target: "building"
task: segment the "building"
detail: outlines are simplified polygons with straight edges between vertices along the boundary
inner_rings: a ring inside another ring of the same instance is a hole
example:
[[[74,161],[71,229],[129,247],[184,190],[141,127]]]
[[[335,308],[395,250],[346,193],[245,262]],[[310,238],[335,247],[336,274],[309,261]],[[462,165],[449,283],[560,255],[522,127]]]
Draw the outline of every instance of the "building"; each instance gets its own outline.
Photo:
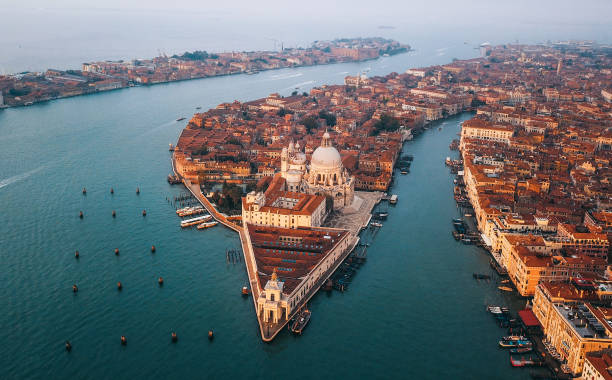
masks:
[[[612,380],[612,351],[608,350],[604,350],[600,352],[593,352],[586,355],[586,357],[582,374],[581,379],[586,380]]]
[[[562,361],[573,375],[578,375],[583,372],[586,354],[598,351],[612,347],[612,329],[606,317],[609,313],[609,309],[596,307],[588,303],[580,303],[574,306],[562,303],[552,305],[546,324],[542,324],[544,334],[550,343],[559,354]]]
[[[292,229],[273,227],[255,226],[245,222],[245,229],[255,257],[258,278],[260,284],[265,284],[257,300],[257,315],[265,323],[270,323],[274,325],[284,324],[299,307],[319,289],[322,284],[341,262],[352,247],[356,240],[345,230],[326,228],[308,228]]]
[[[517,245],[510,250],[510,254],[507,260],[507,269],[510,280],[512,281],[520,295],[525,296],[533,296],[537,286],[540,282],[547,281],[566,281],[583,273],[592,273],[603,274],[607,267],[607,263],[604,259],[584,257],[572,257],[552,256],[532,251],[525,246]]]
[[[609,243],[607,235],[603,233],[593,233],[589,231],[587,227],[568,224],[560,223],[558,227],[558,236],[563,239],[563,247],[571,249],[575,253],[586,256],[607,259],[609,248]]]
[[[312,227],[316,227],[321,226],[326,215],[326,200],[324,196],[308,194],[291,191],[284,191],[285,185],[285,179],[277,174],[272,181],[265,193],[263,192],[252,192],[242,199],[242,222],[257,225],[289,228]]]
[[[609,321],[612,315],[610,309],[606,307],[610,305],[612,293],[609,284],[595,282],[578,278],[568,282],[543,282],[538,285],[533,300],[532,311],[540,323],[546,340],[551,343],[557,352],[561,355],[562,361],[574,375],[594,372],[588,368],[585,359],[588,353],[612,347],[612,328]]]
[[[292,142],[287,149],[284,148],[281,154],[281,176],[286,179],[288,189],[328,197],[333,200],[333,208],[337,210],[352,204],[354,197],[355,180],[343,166],[341,157],[337,149],[333,147],[329,133],[325,131],[321,144],[312,154],[310,165],[306,168],[305,161],[305,155],[299,151],[299,144],[297,148]]]
[[[462,150],[466,143],[466,139],[471,139],[488,140],[505,144],[510,146],[510,139],[514,133],[514,127],[510,125],[506,125],[494,124],[485,120],[477,118],[473,118],[462,123],[460,146]]]
[[[288,147],[283,148],[281,154],[281,175],[286,181],[288,191],[302,191],[302,179],[307,170],[306,165],[306,155],[300,151],[300,147],[299,143],[295,144],[291,142]]]

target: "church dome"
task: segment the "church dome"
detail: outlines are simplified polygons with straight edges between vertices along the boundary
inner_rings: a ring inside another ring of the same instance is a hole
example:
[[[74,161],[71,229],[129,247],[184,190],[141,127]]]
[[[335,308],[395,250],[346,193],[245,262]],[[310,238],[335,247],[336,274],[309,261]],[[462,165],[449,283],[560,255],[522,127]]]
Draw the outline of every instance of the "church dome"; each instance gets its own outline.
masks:
[[[337,149],[332,146],[319,146],[313,153],[311,160],[311,166],[314,168],[327,169],[331,169],[341,167],[342,163],[341,161],[341,157]]]

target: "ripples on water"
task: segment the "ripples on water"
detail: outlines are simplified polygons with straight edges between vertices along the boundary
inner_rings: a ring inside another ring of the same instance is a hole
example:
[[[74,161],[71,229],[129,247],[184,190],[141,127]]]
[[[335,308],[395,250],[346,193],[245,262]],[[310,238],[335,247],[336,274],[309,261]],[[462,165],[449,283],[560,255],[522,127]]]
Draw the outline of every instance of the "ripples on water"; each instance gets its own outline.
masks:
[[[317,295],[310,304],[314,316],[302,337],[282,333],[271,345],[261,342],[251,300],[240,297],[240,288],[248,281],[242,264],[226,264],[225,248],[240,246],[236,234],[219,226],[206,231],[181,230],[173,208],[166,202],[183,190],[164,181],[170,170],[168,143],[174,143],[185,123],[167,121],[195,113],[195,105],[208,109],[223,101],[254,99],[290,86],[296,77],[303,77],[306,91],[312,83],[341,83],[340,73],[357,73],[370,66],[370,75],[381,74],[378,60],[362,64],[331,65],[260,73],[256,83],[248,76],[234,76],[123,90],[99,95],[73,98],[0,113],[0,141],[14,130],[23,131],[0,151],[5,176],[0,183],[0,259],[5,267],[0,273],[2,311],[0,315],[0,367],[3,378],[23,378],[280,377],[401,378],[478,377],[519,378],[527,373],[508,368],[507,353],[496,349],[496,341],[502,333],[483,310],[485,303],[512,303],[511,296],[497,292],[495,284],[476,284],[470,273],[489,271],[487,256],[474,247],[457,244],[452,237],[450,219],[457,216],[452,194],[452,178],[442,162],[464,116],[451,119],[442,131],[433,128],[404,148],[416,157],[409,176],[398,176],[394,190],[400,200],[368,251],[369,261],[359,270],[348,292]],[[415,57],[407,54],[386,59],[384,64],[399,72]],[[205,336],[210,328],[215,330],[215,339],[211,344]],[[64,352],[64,340],[71,339],[73,352]],[[170,331],[178,332],[179,343],[170,343]],[[127,335],[129,345],[121,347],[119,336]],[[9,174],[26,163],[34,167]],[[155,279],[164,276],[164,287],[159,287]],[[118,293],[116,282],[121,281],[125,289]],[[78,283],[79,292],[73,295],[71,286]],[[422,66],[427,62],[413,61],[412,66]],[[74,250],[80,250],[80,260],[74,258]],[[78,218],[79,209],[85,212],[84,220]],[[119,247],[119,258],[112,252]],[[157,253],[149,252],[153,243]]]

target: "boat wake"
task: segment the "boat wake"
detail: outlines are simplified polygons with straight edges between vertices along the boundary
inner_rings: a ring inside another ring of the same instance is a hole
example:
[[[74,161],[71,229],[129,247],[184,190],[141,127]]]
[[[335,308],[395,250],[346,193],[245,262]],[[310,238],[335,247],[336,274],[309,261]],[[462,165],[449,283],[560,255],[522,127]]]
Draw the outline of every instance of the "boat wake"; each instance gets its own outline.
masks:
[[[284,89],[292,89],[299,88],[306,85],[312,84],[316,81],[313,80],[309,80],[311,81],[307,81],[295,84]]]
[[[447,47],[443,48],[436,49],[436,54],[437,56],[441,56],[445,55],[448,49]]]
[[[296,73],[292,74],[279,74],[271,75],[271,76],[269,80],[280,80],[293,78],[302,76],[304,74],[302,73]]]
[[[2,188],[23,180],[26,179],[32,175],[42,170],[46,167],[46,164],[35,169],[10,177],[0,180],[0,189]]]
[[[173,125],[177,123],[177,121],[175,120],[162,124],[157,126],[149,130],[148,130],[138,137],[140,137],[145,136],[153,133],[159,130]]]

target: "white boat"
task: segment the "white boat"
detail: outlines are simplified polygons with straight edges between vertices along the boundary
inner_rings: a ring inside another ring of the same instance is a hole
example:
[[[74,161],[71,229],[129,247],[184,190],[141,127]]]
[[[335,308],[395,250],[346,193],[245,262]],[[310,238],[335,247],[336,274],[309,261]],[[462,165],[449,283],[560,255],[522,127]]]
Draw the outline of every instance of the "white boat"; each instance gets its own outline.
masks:
[[[212,221],[210,222],[205,222],[197,225],[197,229],[204,229],[212,227],[218,224],[218,222],[216,221]]]
[[[201,216],[185,220],[181,222],[181,227],[183,228],[202,223],[207,221],[211,219],[213,217],[209,215],[204,215],[202,216]]]
[[[203,207],[199,206],[197,207],[193,207],[189,208],[186,210],[181,211],[181,212],[177,214],[181,217],[189,216],[199,214],[204,212],[205,211]]]
[[[378,227],[382,227],[383,225],[382,223],[374,222],[370,223],[371,226]]]
[[[398,199],[398,196],[395,194],[394,194],[389,198],[389,202],[392,204],[396,204]]]

